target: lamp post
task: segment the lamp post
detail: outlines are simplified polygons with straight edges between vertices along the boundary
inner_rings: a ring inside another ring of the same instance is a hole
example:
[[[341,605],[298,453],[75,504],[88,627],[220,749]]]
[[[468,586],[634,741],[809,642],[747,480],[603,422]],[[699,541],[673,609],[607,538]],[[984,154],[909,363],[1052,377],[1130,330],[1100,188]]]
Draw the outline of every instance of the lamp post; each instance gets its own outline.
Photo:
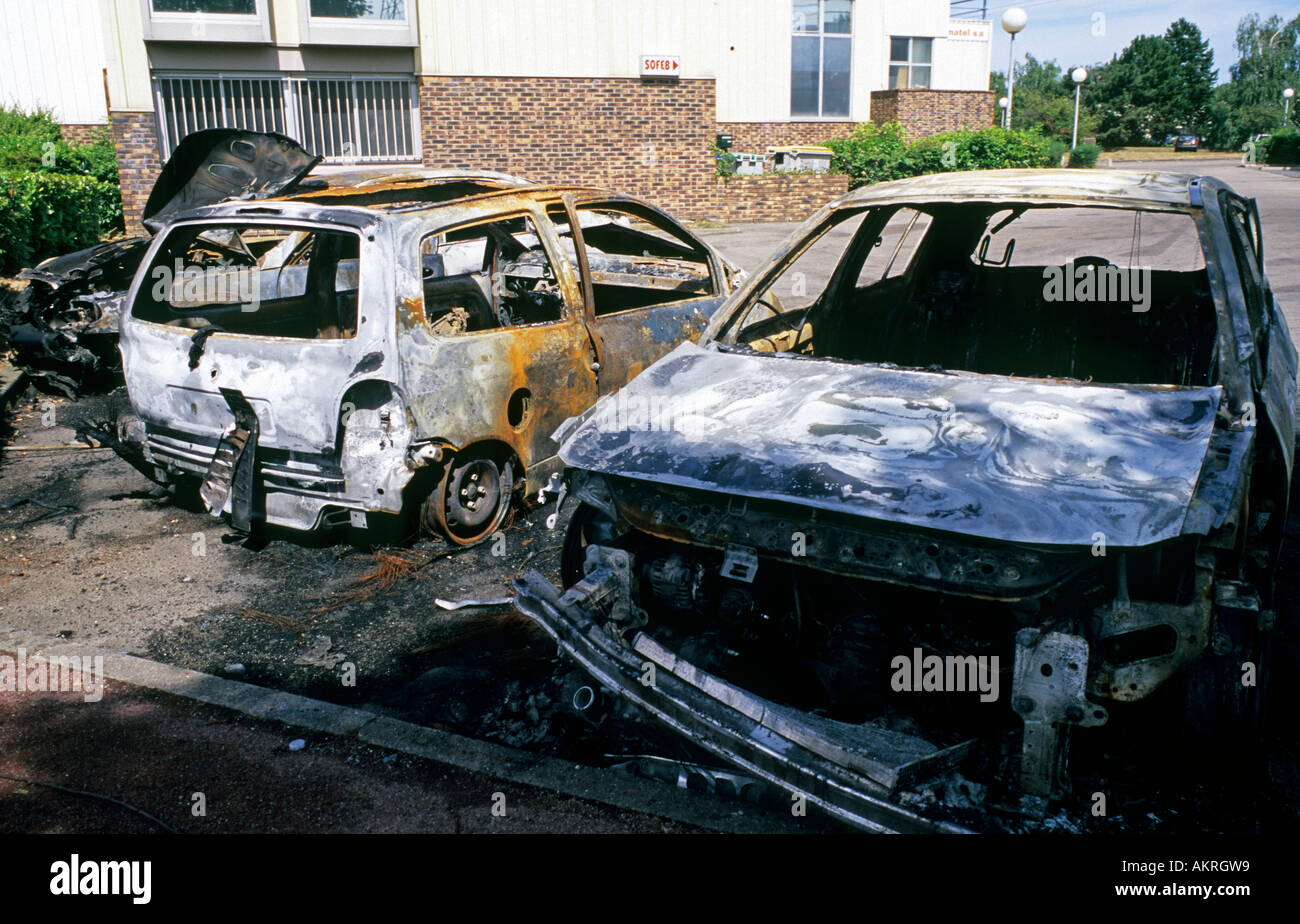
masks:
[[[1012,127],[1012,118],[1014,94],[1014,40],[1016,35],[1025,28],[1027,21],[1027,15],[1024,10],[1018,7],[1011,7],[1006,10],[1001,18],[1001,26],[1010,36],[1009,62],[1007,76],[1008,91],[1006,113],[1006,127],[1009,131]]]
[[[998,105],[1002,111],[1001,116],[1002,127],[1005,129],[1008,127],[1007,122],[1007,112],[1009,101],[1007,97],[1003,96],[998,101]]]
[[[1072,151],[1078,147],[1078,131],[1081,90],[1082,84],[1087,80],[1088,73],[1084,67],[1077,67],[1072,71],[1071,76],[1076,85],[1076,95],[1073,133],[1071,149]]]
[[[1295,89],[1288,87],[1283,90],[1284,106],[1284,126],[1289,124],[1289,108],[1291,100],[1295,94]]]

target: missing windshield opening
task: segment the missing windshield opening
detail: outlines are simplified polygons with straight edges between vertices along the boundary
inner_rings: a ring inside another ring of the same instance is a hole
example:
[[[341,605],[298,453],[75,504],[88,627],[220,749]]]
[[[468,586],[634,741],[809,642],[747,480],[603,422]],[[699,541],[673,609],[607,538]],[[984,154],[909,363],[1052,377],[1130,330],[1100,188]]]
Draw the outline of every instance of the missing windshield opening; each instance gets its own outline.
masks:
[[[890,208],[844,215],[804,252],[786,264],[769,289],[740,310],[734,322],[737,342],[756,350],[921,368],[1120,384],[1204,385],[1212,379],[1217,318],[1195,223],[1187,214],[1096,208],[1025,208],[981,203]],[[1098,253],[1098,240],[1119,242]]]

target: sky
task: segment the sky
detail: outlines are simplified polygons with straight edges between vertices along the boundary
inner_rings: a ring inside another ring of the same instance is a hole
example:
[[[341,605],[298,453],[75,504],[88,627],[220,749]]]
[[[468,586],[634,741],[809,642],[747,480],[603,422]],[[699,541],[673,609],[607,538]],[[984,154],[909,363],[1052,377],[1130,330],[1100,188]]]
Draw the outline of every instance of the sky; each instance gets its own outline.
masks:
[[[1287,20],[1300,13],[1300,0],[1014,0],[1010,3],[990,0],[988,18],[995,22],[991,68],[1005,73],[1008,57],[1008,36],[999,25],[1002,13],[1012,5],[1018,5],[1028,14],[1028,24],[1015,40],[1016,59],[1023,62],[1026,51],[1041,60],[1055,59],[1063,68],[1105,62],[1140,34],[1162,34],[1172,22],[1182,16],[1197,25],[1211,44],[1220,83],[1230,79],[1229,67],[1238,59],[1233,45],[1239,20],[1253,11],[1265,18],[1275,13]]]

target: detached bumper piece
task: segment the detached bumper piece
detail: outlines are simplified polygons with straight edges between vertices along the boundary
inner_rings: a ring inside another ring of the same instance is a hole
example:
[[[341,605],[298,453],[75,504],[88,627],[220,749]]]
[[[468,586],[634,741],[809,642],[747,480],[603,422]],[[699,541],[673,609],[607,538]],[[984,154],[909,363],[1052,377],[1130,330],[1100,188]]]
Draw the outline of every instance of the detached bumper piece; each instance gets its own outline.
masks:
[[[245,397],[237,390],[222,388],[221,393],[235,417],[234,425],[220,440],[199,492],[206,507],[213,516],[220,516],[229,501],[232,525],[243,533],[251,533],[254,503],[256,449],[260,431],[257,415]]]
[[[796,794],[849,825],[874,833],[969,833],[958,825],[928,820],[888,800],[893,791],[954,767],[968,754],[972,741],[942,750],[920,739],[886,730],[828,720],[770,702],[703,671],[669,651],[644,632],[635,632],[629,648],[604,627],[612,594],[595,573],[563,595],[538,572],[531,571],[515,582],[515,606],[555,639],[561,650],[608,690],[639,707],[687,739],[747,773]]]

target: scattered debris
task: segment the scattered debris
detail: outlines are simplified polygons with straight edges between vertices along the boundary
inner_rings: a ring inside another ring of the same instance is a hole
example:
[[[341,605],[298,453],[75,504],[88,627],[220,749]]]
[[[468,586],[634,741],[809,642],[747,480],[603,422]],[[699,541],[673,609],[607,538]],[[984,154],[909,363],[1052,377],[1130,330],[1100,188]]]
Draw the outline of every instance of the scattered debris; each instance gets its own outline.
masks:
[[[452,611],[468,607],[486,607],[511,605],[515,601],[513,596],[491,599],[471,599],[456,601],[449,601],[439,598],[435,599],[435,604],[442,609]]]

